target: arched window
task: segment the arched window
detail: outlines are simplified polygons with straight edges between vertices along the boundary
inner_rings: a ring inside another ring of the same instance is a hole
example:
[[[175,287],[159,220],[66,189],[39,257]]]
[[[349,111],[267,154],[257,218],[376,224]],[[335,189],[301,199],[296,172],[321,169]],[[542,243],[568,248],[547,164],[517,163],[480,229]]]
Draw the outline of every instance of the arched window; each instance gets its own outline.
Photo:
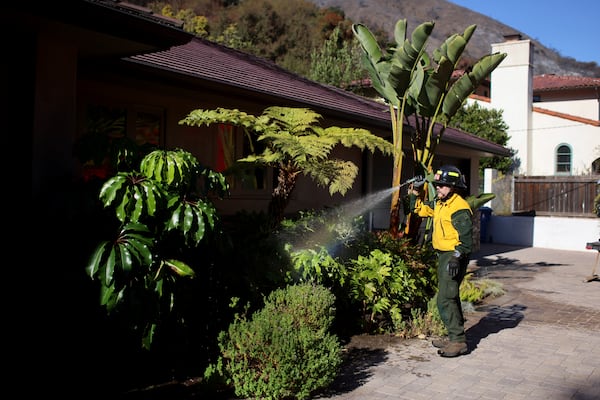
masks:
[[[559,145],[556,151],[556,173],[561,175],[570,174],[571,172],[572,155],[571,148],[567,145],[563,144]]]
[[[592,173],[595,174],[600,174],[600,158],[597,158],[592,164]]]

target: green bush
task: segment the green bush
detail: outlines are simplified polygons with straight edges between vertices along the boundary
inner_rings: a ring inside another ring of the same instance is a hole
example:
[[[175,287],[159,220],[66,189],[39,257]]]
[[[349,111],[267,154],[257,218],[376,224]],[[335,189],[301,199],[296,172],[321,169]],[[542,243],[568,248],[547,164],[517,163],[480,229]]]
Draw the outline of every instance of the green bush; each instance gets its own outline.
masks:
[[[220,332],[219,339],[220,356],[216,365],[210,365],[205,372],[205,377],[210,379],[216,374],[220,375],[228,385],[232,385],[237,396],[265,399],[307,399],[314,390],[327,387],[335,378],[342,360],[341,355],[341,346],[337,338],[329,332],[335,313],[335,296],[323,286],[310,284],[298,284],[275,290],[266,298],[264,307],[252,314],[250,321],[244,316],[238,316],[226,332]]]
[[[428,300],[435,294],[436,273],[434,252],[428,248],[413,244],[407,239],[399,239],[386,232],[370,233],[360,217],[346,222],[337,217],[336,210],[329,210],[325,213],[305,213],[298,219],[284,221],[281,236],[288,240],[286,248],[289,252],[293,269],[287,277],[288,284],[296,281],[311,282],[328,287],[336,295],[337,321],[337,333],[343,336],[354,330],[370,333],[395,332],[411,318],[411,309],[425,309]]]

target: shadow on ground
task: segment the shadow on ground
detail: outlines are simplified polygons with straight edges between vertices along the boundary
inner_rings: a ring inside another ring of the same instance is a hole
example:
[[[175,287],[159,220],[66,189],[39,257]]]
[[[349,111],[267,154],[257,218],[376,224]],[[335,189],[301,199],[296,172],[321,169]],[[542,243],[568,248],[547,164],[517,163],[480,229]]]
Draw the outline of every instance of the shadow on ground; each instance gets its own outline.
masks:
[[[386,362],[388,358],[388,351],[383,348],[378,348],[381,344],[380,338],[376,338],[373,336],[387,336],[385,335],[372,335],[373,342],[377,342],[376,344],[372,344],[367,347],[349,347],[344,355],[344,361],[339,374],[330,386],[317,394],[315,398],[324,398],[343,393],[349,393],[363,385],[373,376],[370,367],[381,364]]]
[[[516,327],[524,317],[523,311],[528,307],[518,304],[507,307],[501,307],[493,305],[479,307],[477,311],[487,311],[487,314],[483,317],[475,324],[466,330],[468,348],[470,353],[475,350],[482,339],[506,329],[510,329]]]

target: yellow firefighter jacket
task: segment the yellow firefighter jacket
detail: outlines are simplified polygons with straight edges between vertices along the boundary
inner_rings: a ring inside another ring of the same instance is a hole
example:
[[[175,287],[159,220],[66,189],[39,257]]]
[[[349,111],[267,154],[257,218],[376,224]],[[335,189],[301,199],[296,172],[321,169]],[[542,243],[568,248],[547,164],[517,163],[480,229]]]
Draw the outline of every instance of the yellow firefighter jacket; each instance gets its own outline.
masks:
[[[416,196],[411,194],[411,206],[414,205],[414,212],[422,217],[433,217],[433,223],[432,244],[434,249],[441,251],[452,251],[456,250],[463,254],[469,254],[472,250],[472,212],[469,205],[462,197],[455,193],[451,193],[447,199],[443,200],[436,200],[433,204],[424,202]]]

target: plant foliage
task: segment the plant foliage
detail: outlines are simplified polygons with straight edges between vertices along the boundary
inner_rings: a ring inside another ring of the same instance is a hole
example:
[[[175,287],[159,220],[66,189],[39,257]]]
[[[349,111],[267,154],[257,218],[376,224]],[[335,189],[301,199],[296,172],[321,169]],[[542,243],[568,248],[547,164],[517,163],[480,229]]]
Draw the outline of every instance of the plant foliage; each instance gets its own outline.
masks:
[[[100,304],[110,313],[120,309],[133,309],[131,325],[140,332],[143,348],[150,348],[155,333],[161,319],[175,308],[177,278],[194,278],[195,270],[180,258],[182,246],[177,242],[183,242],[189,249],[198,246],[204,237],[207,228],[215,228],[216,209],[195,186],[202,177],[205,182],[205,189],[222,195],[226,193],[227,186],[223,176],[202,167],[191,154],[180,150],[155,150],[144,157],[140,164],[140,171],[120,172],[106,181],[100,190],[99,197],[104,207],[112,210],[120,225],[119,232],[113,240],[101,242],[93,253],[87,267],[87,273],[93,279],[99,281],[101,288]]]
[[[425,248],[411,245],[407,239],[393,238],[387,233],[374,234],[365,230],[365,225],[360,223],[360,217],[353,221],[326,217],[336,214],[331,210],[324,214],[306,214],[293,225],[287,220],[283,223],[282,235],[287,241],[294,273],[288,274],[288,283],[299,282],[320,284],[330,288],[337,298],[338,310],[354,322],[361,332],[376,333],[395,331],[408,316],[407,312],[411,307],[424,308],[435,289],[435,265],[431,252]],[[291,231],[303,240],[297,240],[287,235]],[[312,237],[320,239],[314,242],[310,241]]]
[[[264,307],[253,314],[250,319],[240,316],[224,331],[219,336],[219,345],[221,352],[217,363],[210,365],[205,372],[206,378],[223,377],[227,383],[233,385],[236,395],[246,398],[267,399],[307,399],[316,390],[328,386],[336,376],[341,362],[341,346],[336,336],[329,333],[335,313],[334,296],[324,287],[311,284],[298,284],[275,290],[266,298]]]
[[[220,108],[209,110],[199,109],[193,110],[179,123],[194,126],[217,124],[229,124],[243,128],[247,136],[255,143],[261,142],[264,146],[263,152],[256,152],[238,160],[236,164],[245,163],[262,165],[276,168],[278,172],[277,185],[273,190],[268,212],[277,223],[283,219],[283,213],[300,174],[308,176],[319,186],[328,188],[330,194],[339,193],[343,195],[351,188],[358,173],[358,167],[352,162],[331,157],[331,153],[335,146],[355,147],[373,152],[378,150],[385,154],[391,154],[391,144],[384,139],[375,135],[364,129],[331,126],[326,128],[319,126],[322,116],[311,109],[273,106],[265,109],[262,114],[255,116],[239,110]]]
[[[457,79],[453,79],[453,72],[458,65],[463,53],[476,28],[475,24],[467,27],[462,34],[451,34],[431,56],[426,52],[426,45],[435,25],[434,21],[424,22],[415,28],[409,38],[406,19],[399,19],[394,26],[394,44],[385,49],[381,48],[375,37],[367,27],[362,24],[353,24],[353,31],[363,50],[363,63],[370,75],[374,88],[389,106],[393,133],[394,155],[392,187],[400,186],[403,155],[403,124],[413,127],[409,131],[415,174],[432,175],[432,165],[436,149],[448,124],[467,98],[500,63],[507,55],[503,53],[486,55],[476,62],[470,71],[466,72]],[[393,194],[390,210],[390,231],[397,235],[400,224],[400,199],[398,191]]]

